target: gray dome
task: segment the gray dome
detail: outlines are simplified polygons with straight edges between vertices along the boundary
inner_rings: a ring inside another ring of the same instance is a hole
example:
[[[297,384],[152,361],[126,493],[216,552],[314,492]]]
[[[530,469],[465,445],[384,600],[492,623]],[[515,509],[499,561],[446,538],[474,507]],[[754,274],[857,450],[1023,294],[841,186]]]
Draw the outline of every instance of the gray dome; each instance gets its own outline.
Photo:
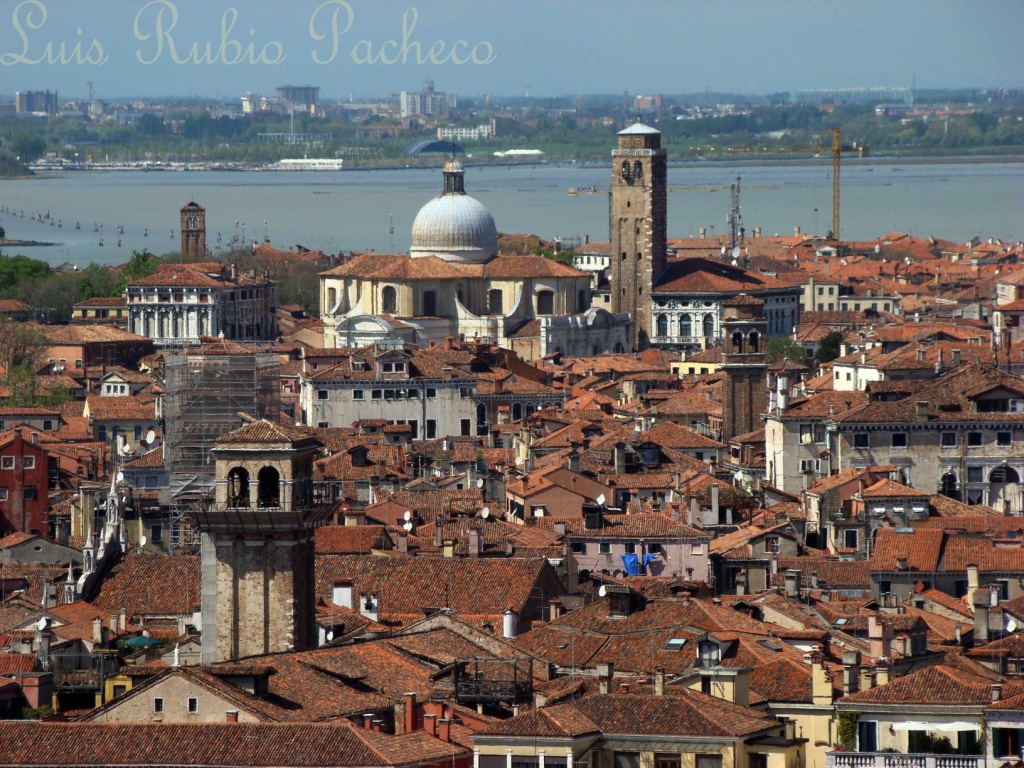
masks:
[[[414,257],[432,255],[449,262],[480,263],[488,261],[497,255],[497,229],[493,218],[485,206],[475,199],[465,194],[463,186],[463,170],[458,161],[452,160],[444,167],[445,191],[422,207],[413,222],[410,253]]]

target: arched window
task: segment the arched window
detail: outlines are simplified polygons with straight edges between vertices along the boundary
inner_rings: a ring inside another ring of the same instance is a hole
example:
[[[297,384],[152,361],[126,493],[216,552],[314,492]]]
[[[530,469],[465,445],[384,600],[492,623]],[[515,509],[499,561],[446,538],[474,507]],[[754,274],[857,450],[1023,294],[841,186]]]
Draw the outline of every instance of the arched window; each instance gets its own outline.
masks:
[[[616,342],[614,346],[614,354],[620,354],[624,353],[624,345],[620,342]]]
[[[588,306],[587,298],[587,294],[586,290],[578,290],[577,308],[577,312],[583,312],[587,310]]]
[[[496,315],[501,315],[504,313],[503,304],[503,294],[501,289],[491,289],[488,294],[489,314]]]
[[[258,474],[258,507],[276,507],[280,506],[280,476],[278,470],[270,466],[261,468]]]
[[[630,162],[627,160],[623,160],[621,167],[621,174],[622,178],[626,179],[630,179],[631,177]]]
[[[692,336],[692,324],[690,314],[684,314],[680,317],[679,326],[679,335],[682,337],[687,338]]]
[[[755,331],[751,331],[749,335],[749,339],[750,351],[754,353],[758,352],[759,348],[759,334]]]
[[[553,291],[547,290],[542,290],[537,293],[536,298],[536,314],[541,315],[550,315],[554,313],[554,295]]]
[[[477,407],[477,432],[478,436],[483,436],[487,435],[488,429],[488,416],[486,404],[480,402]]]
[[[634,162],[633,169],[633,175],[638,179],[642,179],[644,174],[643,173],[643,167],[641,161],[638,160]]]
[[[384,286],[382,293],[382,312],[389,314],[394,314],[397,310],[397,294],[396,289],[392,286]]]
[[[328,290],[328,298],[326,310],[331,311],[337,306],[337,289],[331,286]]]
[[[660,314],[657,319],[657,326],[656,335],[660,337],[664,337],[668,336],[668,317],[664,314]]]
[[[511,410],[512,416],[512,421],[518,421],[522,419],[522,407],[520,403],[514,403]]]
[[[743,353],[743,335],[741,331],[737,331],[732,334],[732,352]]]
[[[465,301],[463,289],[459,288],[456,292],[457,298],[459,303],[465,305]]]
[[[241,467],[237,467],[230,470],[228,474],[228,507],[250,507],[249,488],[249,474],[247,470]]]
[[[708,339],[712,338],[714,335],[714,320],[711,314],[705,314],[703,320],[703,336]]]
[[[960,493],[958,487],[957,477],[955,473],[951,471],[943,475],[940,481],[940,494],[959,501],[960,499]]]
[[[433,290],[428,290],[423,292],[422,311],[422,315],[429,317],[436,316],[436,294]]]

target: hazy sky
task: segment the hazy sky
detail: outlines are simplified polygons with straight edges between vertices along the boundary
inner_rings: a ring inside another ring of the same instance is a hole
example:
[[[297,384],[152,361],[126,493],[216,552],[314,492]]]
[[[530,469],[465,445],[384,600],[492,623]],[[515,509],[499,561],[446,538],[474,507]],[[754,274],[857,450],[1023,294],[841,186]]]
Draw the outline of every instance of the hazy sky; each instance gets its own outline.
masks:
[[[1021,87],[1024,83],[1024,62],[1018,39],[1024,27],[1024,3],[1019,0],[423,0],[97,0],[0,0],[0,91],[56,88],[64,98],[85,95],[91,79],[97,97],[192,95],[232,97],[248,91],[265,94],[286,83],[320,85],[322,99],[371,97],[419,87],[431,78],[438,89],[472,97],[483,93],[544,96],[586,93],[673,93],[715,90],[758,94],[802,88],[909,85],[915,77],[917,87]],[[222,47],[222,26],[231,28]]]

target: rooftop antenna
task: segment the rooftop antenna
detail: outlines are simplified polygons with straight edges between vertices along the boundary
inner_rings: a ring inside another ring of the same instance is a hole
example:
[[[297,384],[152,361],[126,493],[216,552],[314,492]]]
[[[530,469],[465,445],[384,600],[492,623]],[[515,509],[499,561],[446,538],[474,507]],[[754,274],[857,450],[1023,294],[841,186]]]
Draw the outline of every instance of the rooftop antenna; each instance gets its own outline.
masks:
[[[394,233],[393,216],[392,212],[389,216],[389,224],[390,246],[390,250],[394,253]]]
[[[742,245],[744,236],[744,230],[742,226],[742,218],[740,204],[740,176],[737,175],[735,183],[730,186],[731,196],[731,209],[728,218],[728,222],[730,230],[729,239],[729,248],[733,253],[734,259],[737,255],[736,250]]]

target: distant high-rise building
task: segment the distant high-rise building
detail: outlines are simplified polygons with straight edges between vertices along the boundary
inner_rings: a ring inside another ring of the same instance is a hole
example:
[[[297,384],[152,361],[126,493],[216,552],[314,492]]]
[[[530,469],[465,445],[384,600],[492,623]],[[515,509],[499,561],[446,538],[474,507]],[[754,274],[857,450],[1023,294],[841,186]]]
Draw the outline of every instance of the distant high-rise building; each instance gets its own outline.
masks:
[[[295,86],[288,85],[277,87],[276,92],[277,98],[302,110],[308,112],[315,111],[315,107],[319,104],[319,87],[307,85],[301,86]]]
[[[20,91],[16,93],[15,107],[17,113],[37,113],[56,114],[58,110],[58,95],[56,91],[52,92],[48,91]]]
[[[456,94],[449,94],[435,91],[434,82],[429,80],[424,83],[423,91],[417,92],[401,91],[400,96],[400,112],[402,119],[415,115],[434,115],[444,113],[457,107],[458,99]]]

